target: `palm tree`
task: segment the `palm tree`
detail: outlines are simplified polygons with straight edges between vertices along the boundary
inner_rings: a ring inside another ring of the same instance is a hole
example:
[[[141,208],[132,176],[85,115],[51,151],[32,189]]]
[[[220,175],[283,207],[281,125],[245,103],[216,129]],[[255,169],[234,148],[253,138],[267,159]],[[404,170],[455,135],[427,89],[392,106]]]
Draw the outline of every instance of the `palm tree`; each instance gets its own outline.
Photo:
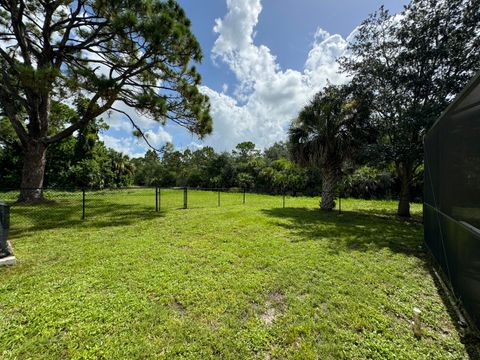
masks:
[[[112,151],[111,156],[111,167],[115,177],[115,181],[118,186],[124,186],[128,185],[129,179],[134,175],[135,167],[128,156],[121,153],[115,152]]]
[[[304,107],[298,116],[292,123],[289,130],[289,139],[292,156],[297,163],[304,166],[317,166],[321,168],[322,178],[322,192],[320,206],[321,210],[332,210],[335,206],[334,198],[337,185],[341,178],[342,166],[360,147],[369,129],[367,124],[368,116],[368,102],[349,86],[336,86],[330,85],[315,95],[312,101]]]

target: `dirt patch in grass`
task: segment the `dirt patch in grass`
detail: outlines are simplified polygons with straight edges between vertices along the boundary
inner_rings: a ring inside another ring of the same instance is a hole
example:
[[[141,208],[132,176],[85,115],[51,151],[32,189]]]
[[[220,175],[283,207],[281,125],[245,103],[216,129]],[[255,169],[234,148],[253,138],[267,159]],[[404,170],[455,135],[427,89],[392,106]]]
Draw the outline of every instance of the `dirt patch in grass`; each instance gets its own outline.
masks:
[[[181,303],[180,301],[176,300],[169,305],[175,310],[175,311],[181,315],[185,315],[185,314],[187,310],[186,306]]]
[[[267,300],[264,305],[264,311],[261,313],[260,318],[265,325],[269,325],[273,324],[278,317],[282,315],[286,308],[284,296],[280,293],[276,292],[269,295]]]

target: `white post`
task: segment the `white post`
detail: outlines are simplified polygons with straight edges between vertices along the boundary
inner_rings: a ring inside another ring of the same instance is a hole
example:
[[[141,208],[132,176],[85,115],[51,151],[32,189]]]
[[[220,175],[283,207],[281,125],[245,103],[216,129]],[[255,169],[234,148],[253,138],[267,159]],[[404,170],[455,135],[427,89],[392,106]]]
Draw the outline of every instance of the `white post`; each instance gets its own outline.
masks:
[[[413,310],[413,319],[412,326],[414,334],[416,337],[420,337],[422,335],[421,324],[421,310],[416,307],[414,307]]]

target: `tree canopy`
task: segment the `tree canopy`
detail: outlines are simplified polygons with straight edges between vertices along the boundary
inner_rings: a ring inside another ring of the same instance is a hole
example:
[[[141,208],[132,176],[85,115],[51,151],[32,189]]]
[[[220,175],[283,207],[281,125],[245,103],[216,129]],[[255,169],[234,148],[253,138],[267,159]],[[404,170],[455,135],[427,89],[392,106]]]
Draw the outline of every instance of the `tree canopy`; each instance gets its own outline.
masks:
[[[330,85],[320,92],[316,94],[309,104],[304,107],[289,129],[289,140],[293,158],[300,164],[320,167],[322,172],[322,190],[321,209],[330,211],[334,206],[334,197],[345,161],[353,157],[355,150],[358,150],[369,136],[369,109],[366,97],[362,97],[355,93],[350,86],[336,86]]]
[[[0,1],[0,108],[10,121],[20,141],[25,157],[22,188],[42,188],[46,147],[66,138],[109,110],[118,112],[131,121],[138,135],[142,135],[142,131],[125,109],[134,108],[141,114],[163,123],[170,120],[201,136],[208,134],[212,130],[208,98],[199,92],[200,76],[191,62],[200,62],[202,58],[201,49],[190,29],[190,22],[181,8],[175,1],[148,0],[144,1],[121,0],[117,1],[91,0],[63,1]],[[73,103],[85,98],[82,111],[69,118],[62,128],[52,131],[51,107],[52,101]],[[37,192],[24,191],[25,200],[33,200],[42,195]]]
[[[351,56],[345,57],[341,62],[343,69],[353,76],[352,82],[369,90],[372,94],[372,122],[380,132],[381,158],[395,164],[397,174],[402,184],[398,212],[400,216],[409,216],[410,189],[416,177],[421,176],[421,169],[423,162],[423,137],[426,131],[454,97],[466,84],[475,72],[480,69],[480,2],[475,0],[446,0],[440,1],[414,0],[398,15],[392,15],[382,7],[366,19],[361,25],[350,47]]]

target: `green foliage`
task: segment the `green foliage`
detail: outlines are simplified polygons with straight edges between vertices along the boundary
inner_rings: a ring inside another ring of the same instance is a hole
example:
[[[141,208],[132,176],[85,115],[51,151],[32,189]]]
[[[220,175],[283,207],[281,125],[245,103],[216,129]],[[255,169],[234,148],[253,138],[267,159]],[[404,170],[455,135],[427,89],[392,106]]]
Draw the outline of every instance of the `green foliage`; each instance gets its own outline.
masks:
[[[266,149],[264,151],[265,158],[270,161],[274,161],[279,160],[283,158],[289,159],[290,157],[290,153],[288,149],[288,145],[284,142],[275,142],[273,145]]]
[[[427,0],[413,0],[399,16],[392,16],[382,7],[362,23],[350,48],[352,55],[342,60],[343,67],[353,78],[353,83],[368,90],[373,94],[372,109],[372,122],[380,133],[379,140],[380,159],[385,159],[387,163],[395,162],[397,175],[401,184],[399,215],[408,216],[408,202],[411,196],[410,191],[419,174],[418,170],[423,162],[423,137],[425,133],[456,94],[460,92],[475,72],[480,69],[480,2],[473,0],[447,0],[439,2]]]
[[[340,187],[341,196],[367,199],[386,198],[392,198],[392,191],[395,181],[395,175],[393,171],[381,170],[368,166],[362,166],[354,171],[353,173],[346,176]]]
[[[134,177],[134,182],[139,185],[158,185],[162,184],[165,180],[164,174],[160,165],[160,159],[157,154],[157,153],[151,150],[148,150],[145,155],[144,158],[134,159],[132,161],[136,169]]]
[[[106,147],[99,139],[98,132],[107,128],[100,118],[97,122],[91,123],[79,132],[76,137],[71,136],[51,145],[47,151],[45,177],[45,187],[69,189],[82,187],[93,188],[110,188],[130,186],[133,182],[134,166],[128,157]],[[0,188],[19,188],[21,181],[21,172],[23,160],[23,151],[7,119],[3,119],[0,123],[0,167],[6,169],[0,178]],[[72,113],[62,105],[58,108],[55,105],[54,109],[60,109],[60,114]],[[51,117],[65,116],[54,113]],[[58,124],[64,123],[59,118]]]
[[[149,0],[143,1],[122,0],[118,1],[83,0],[79,1],[31,2],[0,2],[0,42],[9,44],[8,51],[0,49],[0,109],[12,124],[24,154],[24,171],[23,188],[39,187],[43,186],[44,164],[43,159],[47,146],[60,142],[78,131],[91,131],[87,129],[106,111],[116,111],[135,124],[135,118],[113,105],[119,103],[164,124],[171,121],[202,137],[212,132],[212,120],[209,114],[209,99],[198,90],[201,79],[193,63],[202,60],[200,45],[191,31],[191,24],[185,13],[176,1]],[[64,103],[74,99],[79,109],[73,114]],[[80,139],[79,147],[88,147],[88,138]],[[31,200],[28,191],[21,194],[22,200]],[[58,118],[51,114],[61,114]]]
[[[272,194],[280,194],[284,193],[294,195],[304,194],[311,195],[319,195],[321,191],[322,170],[318,167],[302,168],[284,156],[277,159],[277,154],[288,154],[287,143],[278,143],[264,150],[263,155],[251,142],[242,144],[230,153],[216,153],[212,148],[208,147],[193,151],[176,151],[170,143],[162,148],[162,158],[153,151],[148,151],[143,158],[133,159],[131,163],[135,164],[134,179],[136,185],[158,185],[163,187],[180,186],[188,186],[194,188],[224,188],[239,187],[258,192]],[[398,191],[398,181],[392,169],[384,170],[369,166],[360,167],[357,171],[354,164],[352,169],[345,169],[348,173],[340,184],[338,190],[345,196],[364,198],[390,198]],[[415,188],[415,198],[421,198],[422,185],[420,181]],[[247,150],[240,154],[240,148]]]
[[[300,167],[287,158],[289,152],[286,143],[276,143],[261,153],[252,142],[240,143],[232,153],[218,153],[208,146],[194,151],[188,150],[181,151],[175,150],[172,144],[165,144],[161,150],[161,156],[153,150],[148,150],[143,158],[130,159],[126,156],[105,147],[99,139],[98,133],[106,128],[103,121],[99,120],[79,131],[76,137],[70,137],[50,146],[47,151],[47,161],[45,179],[45,187],[70,189],[80,187],[95,188],[113,188],[129,186],[133,184],[145,186],[160,186],[164,187],[183,186],[206,188],[223,188],[242,187],[262,193],[279,194],[285,193],[295,195],[303,194],[318,195],[321,191],[321,170],[317,167],[305,169]],[[9,122],[4,120],[0,133],[3,147],[0,148],[0,166],[6,170],[0,180],[0,188],[18,188],[20,183],[20,175],[22,164],[22,153]],[[381,185],[369,186],[369,191],[365,193],[365,182],[377,183],[377,178],[364,180],[365,174],[360,172],[348,177],[344,185],[344,194],[354,197],[379,198],[389,197],[397,190],[397,183],[393,181]],[[420,183],[418,194],[422,193]]]
[[[321,168],[322,180],[322,198],[320,206],[322,210],[331,210],[335,207],[334,198],[338,183],[342,175],[342,170],[347,160],[355,159],[355,154],[371,136],[371,128],[368,121],[369,115],[369,103],[366,94],[359,91],[360,87],[350,86],[334,86],[330,85],[320,92],[316,94],[310,103],[304,107],[298,116],[292,123],[289,130],[289,142],[293,159],[300,165]]]
[[[0,180],[0,187],[4,188],[13,188],[17,187],[21,170],[21,164],[22,152],[21,147],[17,139],[14,131],[8,119],[4,117],[0,117],[0,167],[1,171]]]
[[[70,168],[71,175],[76,185],[82,188],[91,188],[96,186],[101,185],[101,177],[100,166],[98,162],[92,159],[83,159]]]
[[[247,190],[249,190],[253,189],[255,180],[253,176],[247,173],[242,172],[237,175],[237,182],[238,186]]]
[[[305,189],[306,175],[305,171],[292,162],[284,158],[273,161],[271,166],[264,167],[260,173],[260,178],[265,188],[269,188],[271,193],[281,194],[285,192],[295,194]]]
[[[76,111],[69,106],[64,104],[57,101],[53,101],[51,107],[50,113],[49,130],[49,134],[53,135],[61,130],[77,121],[82,110],[78,105]]]
[[[82,160],[77,157],[76,152],[78,140],[72,136],[50,146],[47,151],[47,162],[45,170],[45,184],[47,187],[66,188],[75,187],[76,184],[72,176],[73,174],[72,168],[77,162]],[[19,187],[21,181],[19,172],[15,187]]]
[[[278,194],[286,191],[293,194],[311,192],[313,189],[307,189],[308,176],[306,171],[300,168],[285,157],[279,157],[272,160],[272,154],[289,154],[285,143],[278,143],[267,149],[263,155],[252,142],[245,142],[238,145],[231,153],[216,153],[212,147],[206,147],[193,151],[189,150],[179,151],[174,150],[173,145],[167,144],[161,150],[161,157],[149,150],[143,158],[133,160],[136,166],[135,175],[135,183],[139,185],[180,186],[185,186],[201,188],[224,188],[239,187],[260,192]]]
[[[321,92],[317,93],[310,103],[300,113],[297,119],[293,121],[289,130],[289,140],[293,157],[299,164],[322,167],[326,171],[332,171],[336,176],[340,175],[342,166],[347,159],[351,159],[355,150],[360,148],[363,140],[368,137],[368,121],[369,111],[368,104],[347,86],[334,86],[330,85]]]
[[[233,155],[234,155],[239,158],[241,162],[247,162],[251,159],[259,156],[260,152],[256,149],[256,145],[252,142],[251,141],[248,141],[237,144],[235,149],[233,151]]]

